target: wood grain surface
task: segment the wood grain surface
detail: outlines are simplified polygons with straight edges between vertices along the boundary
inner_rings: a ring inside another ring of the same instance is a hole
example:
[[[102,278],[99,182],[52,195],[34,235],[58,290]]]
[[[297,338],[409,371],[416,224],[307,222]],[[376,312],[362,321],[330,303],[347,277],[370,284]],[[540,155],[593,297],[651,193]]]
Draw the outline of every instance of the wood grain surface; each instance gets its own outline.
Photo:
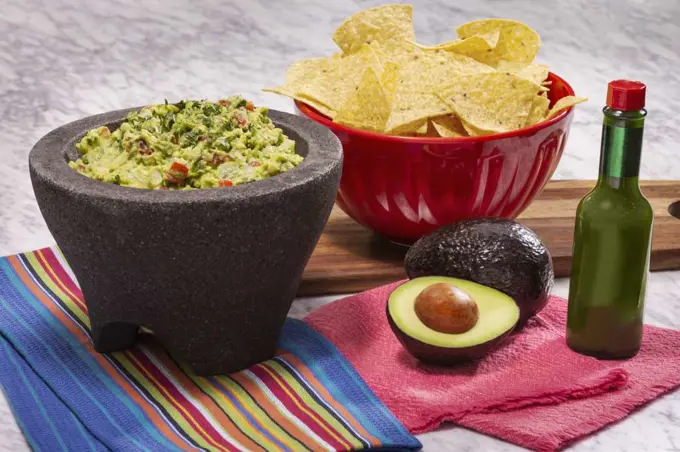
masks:
[[[388,242],[355,222],[347,216],[336,205],[305,271],[298,296],[341,294],[361,291],[404,278],[403,259],[408,248]],[[570,181],[550,181],[540,195],[517,220],[535,231],[551,251],[556,277],[569,276],[575,212],[579,201],[594,186],[595,181],[574,180]],[[651,262],[651,271],[680,269],[680,194],[680,181],[641,181],[641,189],[652,205],[655,215]]]

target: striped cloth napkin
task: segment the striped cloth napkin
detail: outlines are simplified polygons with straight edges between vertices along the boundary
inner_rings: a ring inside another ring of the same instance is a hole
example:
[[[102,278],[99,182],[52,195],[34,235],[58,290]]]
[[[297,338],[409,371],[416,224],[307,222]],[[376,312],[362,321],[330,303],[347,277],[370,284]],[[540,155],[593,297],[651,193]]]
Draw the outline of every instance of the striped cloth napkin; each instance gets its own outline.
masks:
[[[419,450],[422,446],[377,398],[334,346],[300,320],[288,319],[282,332],[277,357],[235,374],[212,377],[199,377],[168,355],[151,334],[141,334],[136,346],[126,351],[104,354],[94,352],[89,335],[89,319],[82,295],[68,266],[56,247],[0,259],[0,382],[25,437],[34,450],[57,451],[169,451],[380,450]]]

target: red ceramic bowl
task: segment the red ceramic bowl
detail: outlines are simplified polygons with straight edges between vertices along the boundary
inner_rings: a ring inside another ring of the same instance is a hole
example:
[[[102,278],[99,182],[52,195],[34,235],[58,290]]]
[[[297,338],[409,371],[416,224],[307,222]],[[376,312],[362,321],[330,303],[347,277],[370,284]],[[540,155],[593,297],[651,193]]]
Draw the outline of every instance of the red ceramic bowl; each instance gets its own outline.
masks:
[[[453,138],[392,136],[360,130],[335,123],[308,105],[295,101],[299,113],[330,128],[342,142],[344,157],[342,176],[336,202],[343,211],[360,224],[393,241],[408,244],[441,226],[459,220],[480,217],[518,217],[541,191],[556,169],[565,145],[573,116],[573,106],[550,120],[519,130],[489,136]],[[551,106],[560,98],[574,94],[570,84],[551,72],[548,78],[552,83],[549,95]]]

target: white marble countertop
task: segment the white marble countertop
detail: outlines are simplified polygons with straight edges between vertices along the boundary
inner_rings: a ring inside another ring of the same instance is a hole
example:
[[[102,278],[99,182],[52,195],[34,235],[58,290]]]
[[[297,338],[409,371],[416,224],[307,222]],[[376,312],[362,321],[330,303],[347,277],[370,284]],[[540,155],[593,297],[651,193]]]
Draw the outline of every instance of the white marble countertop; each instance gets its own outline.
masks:
[[[336,50],[330,36],[337,25],[355,11],[380,4],[376,1],[280,0],[276,2],[248,0],[109,0],[4,0],[0,16],[0,154],[4,163],[0,183],[0,256],[54,244],[34,200],[27,167],[27,154],[34,143],[51,129],[82,116],[159,101],[193,97],[212,99],[237,92],[271,108],[293,111],[289,100],[259,90],[282,81],[287,65],[301,58],[326,55]],[[680,106],[680,3],[676,0],[457,0],[414,1],[416,30],[421,42],[434,43],[454,37],[454,25],[479,17],[507,17],[525,21],[538,30],[544,42],[538,58],[571,83],[577,93],[591,99],[578,107],[568,144],[554,178],[594,179],[597,175],[601,117],[607,82],[616,78],[636,78],[648,84],[648,111],[641,175],[644,179],[671,179],[680,174],[678,113]],[[619,423],[573,446],[573,450],[661,451],[680,450],[680,391],[659,399]],[[680,272],[659,272],[651,275],[647,299],[646,322],[680,329]],[[511,451],[519,448],[461,428],[449,427],[419,437],[428,451],[462,450]],[[29,450],[4,400],[0,398],[0,452]],[[333,298],[297,300],[291,315],[300,316]],[[559,280],[554,293],[565,296],[569,281]]]

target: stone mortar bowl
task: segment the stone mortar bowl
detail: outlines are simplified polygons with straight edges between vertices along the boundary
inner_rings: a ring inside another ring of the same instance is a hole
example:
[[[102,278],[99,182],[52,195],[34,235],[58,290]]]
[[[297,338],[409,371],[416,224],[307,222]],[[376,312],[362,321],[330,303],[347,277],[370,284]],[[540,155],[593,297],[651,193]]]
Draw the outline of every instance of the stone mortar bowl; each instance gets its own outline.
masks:
[[[76,276],[89,311],[94,348],[101,353],[125,349],[133,345],[140,325],[152,330],[170,353],[191,366],[198,375],[224,374],[237,371],[274,356],[278,337],[302,278],[303,271],[330,214],[339,184],[342,166],[341,144],[332,132],[310,120],[284,112],[270,111],[270,119],[296,142],[296,151],[306,158],[297,168],[267,179],[233,187],[182,191],[141,189],[116,185],[87,178],[66,165],[79,156],[74,144],[89,130],[106,124],[113,131],[133,108],[84,118],[51,131],[34,146],[29,155],[30,174],[37,202],[49,229]]]

